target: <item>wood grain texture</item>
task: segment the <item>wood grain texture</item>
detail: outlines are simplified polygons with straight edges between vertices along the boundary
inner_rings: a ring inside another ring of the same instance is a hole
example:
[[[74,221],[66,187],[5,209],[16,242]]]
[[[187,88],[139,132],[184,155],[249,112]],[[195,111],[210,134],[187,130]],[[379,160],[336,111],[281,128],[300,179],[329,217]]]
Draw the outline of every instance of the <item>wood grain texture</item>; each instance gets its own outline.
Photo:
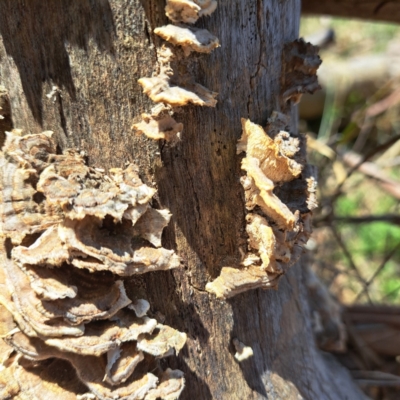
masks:
[[[400,0],[330,0],[326,1],[314,0],[302,0],[302,12],[306,14],[317,14],[330,15],[338,17],[364,19],[368,20],[394,22],[395,23],[400,23]]]
[[[188,106],[175,118],[184,124],[183,140],[174,147],[132,135],[130,125],[139,120],[140,113],[149,111],[151,104],[136,82],[139,77],[151,76],[156,60],[155,48],[163,42],[151,32],[154,28],[167,23],[162,0],[71,0],[45,1],[1,0],[0,7],[0,81],[9,91],[14,126],[35,134],[47,128],[54,131],[60,148],[77,147],[87,152],[90,165],[105,168],[122,166],[129,161],[139,164],[142,180],[159,188],[154,205],[168,207],[174,216],[163,237],[163,247],[176,249],[184,262],[184,268],[173,272],[158,272],[129,282],[129,291],[144,296],[150,301],[153,313],[163,313],[167,324],[188,334],[188,343],[178,357],[161,362],[184,371],[187,384],[181,398],[193,400],[294,399],[362,399],[363,395],[353,385],[347,374],[339,368],[328,367],[315,347],[301,265],[294,266],[277,291],[251,291],[225,302],[216,299],[204,290],[205,284],[217,276],[222,266],[235,265],[240,259],[240,249],[246,246],[243,190],[240,184],[240,161],[236,154],[236,145],[241,133],[240,117],[249,118],[256,123],[264,124],[272,111],[279,108],[281,55],[284,43],[297,39],[300,8],[299,0],[269,1],[221,0],[216,11],[211,17],[200,20],[195,26],[205,27],[220,39],[221,47],[211,54],[191,55],[188,60],[197,82],[219,93],[216,109]],[[233,337],[253,348],[254,356],[239,364],[234,359]],[[55,84],[62,94],[49,100],[46,96]]]

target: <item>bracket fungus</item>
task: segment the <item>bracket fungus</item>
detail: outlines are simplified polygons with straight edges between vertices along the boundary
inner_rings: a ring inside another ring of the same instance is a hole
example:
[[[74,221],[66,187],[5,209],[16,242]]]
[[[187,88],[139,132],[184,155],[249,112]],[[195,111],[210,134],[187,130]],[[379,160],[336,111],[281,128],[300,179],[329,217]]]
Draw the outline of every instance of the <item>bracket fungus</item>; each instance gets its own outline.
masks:
[[[292,101],[296,105],[300,100],[303,93],[313,93],[320,88],[316,72],[322,61],[321,60],[318,54],[319,48],[309,43],[307,43],[301,38],[285,45],[283,53],[282,76],[282,97],[285,102]]]
[[[143,77],[138,80],[144,91],[151,99],[161,107],[154,107],[150,114],[142,113],[142,121],[135,124],[131,127],[139,134],[143,134],[152,139],[158,140],[162,139],[168,141],[174,142],[180,135],[183,129],[183,124],[176,121],[172,116],[177,107],[185,106],[189,104],[200,106],[215,107],[217,103],[216,93],[195,82],[190,72],[181,72],[190,70],[187,60],[181,60],[182,56],[174,48],[164,45],[157,49],[158,72],[151,77]],[[178,46],[182,48],[185,57],[189,56],[191,52],[209,53],[219,46],[219,40],[207,30],[191,27],[183,24],[191,24],[196,22],[199,17],[209,15],[216,10],[217,4],[216,0],[167,0],[165,11],[168,18],[177,25],[169,24],[155,29],[154,33],[174,46]]]
[[[267,126],[267,132],[260,126],[253,123],[249,120],[242,119],[242,136],[238,143],[237,152],[246,154],[242,161],[242,169],[247,173],[240,178],[245,194],[245,205],[248,212],[246,219],[246,230],[248,237],[248,249],[239,267],[223,267],[219,277],[206,285],[206,290],[221,298],[228,298],[245,291],[257,288],[277,288],[279,279],[300,256],[311,233],[311,210],[316,207],[315,194],[315,170],[305,165],[305,161],[301,153],[301,139],[281,129],[289,124],[280,113],[273,113]],[[297,201],[285,200],[285,192],[278,191],[288,182],[297,182],[300,189]]]
[[[154,112],[150,114],[144,113],[141,115],[142,119],[139,123],[133,124],[132,129],[134,129],[138,135],[145,134],[148,138],[156,140],[161,140],[172,141],[176,138],[178,138],[183,130],[183,124],[176,121],[172,116],[165,112]]]
[[[171,67],[171,62],[175,56],[169,47],[163,46],[159,51],[160,74],[149,78],[140,78],[138,82],[143,88],[144,93],[148,95],[155,103],[163,103],[172,107],[176,107],[188,105],[189,103],[200,106],[204,106],[215,107],[217,102],[215,98],[217,94],[209,90],[203,86],[193,81],[189,75],[183,76],[175,73]]]
[[[193,51],[204,53],[209,53],[215,48],[219,47],[219,40],[206,29],[202,29],[189,27],[177,26],[170,24],[169,25],[160,27],[155,29],[154,32],[163,39],[177,46],[182,46],[185,56],[188,56]]]
[[[161,235],[172,216],[168,210],[158,210],[150,207],[155,190],[141,182],[136,166],[131,165],[124,169],[111,169],[108,175],[86,165],[81,154],[70,149],[58,155],[50,132],[23,136],[17,130],[7,133],[6,141],[0,156],[1,203],[0,208],[1,261],[0,276],[0,328],[2,335],[0,350],[4,368],[0,372],[0,394],[5,398],[113,399],[176,399],[183,389],[184,379],[181,371],[160,370],[156,359],[179,353],[186,341],[186,335],[147,316],[150,306],[145,299],[130,299],[125,291],[124,278],[137,274],[174,268],[180,266],[180,260],[173,250],[162,248]],[[38,375],[51,373],[48,368],[55,359],[71,368],[71,379],[64,389],[53,383],[47,385],[40,382]]]
[[[166,7],[165,9],[167,17],[174,23],[187,23],[192,24],[196,22],[200,17],[205,16],[209,16],[216,10],[217,6],[217,0],[166,0]]]

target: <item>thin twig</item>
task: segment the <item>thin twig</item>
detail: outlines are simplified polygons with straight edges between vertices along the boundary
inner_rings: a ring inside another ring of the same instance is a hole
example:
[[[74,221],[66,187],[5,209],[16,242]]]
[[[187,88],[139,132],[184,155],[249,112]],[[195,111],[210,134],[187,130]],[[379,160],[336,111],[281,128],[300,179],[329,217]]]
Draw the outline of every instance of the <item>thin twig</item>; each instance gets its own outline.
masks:
[[[364,115],[364,120],[359,133],[355,142],[352,148],[353,152],[361,152],[365,145],[374,125],[373,121],[369,118],[367,114]]]
[[[358,168],[358,172],[362,173],[368,177],[375,179],[378,185],[379,185],[387,192],[392,196],[400,200],[400,182],[391,178],[374,163],[372,162],[363,162]],[[351,167],[358,164],[362,157],[356,153],[352,152],[346,152],[343,156],[343,161]]]
[[[370,279],[365,282],[364,288],[360,291],[356,297],[355,302],[360,298],[369,287],[377,276],[378,276],[385,267],[387,263],[396,252],[397,252],[400,247],[400,243],[399,243],[388,253],[387,253],[385,257],[375,272]]]
[[[400,139],[400,134],[394,136],[390,139],[384,143],[378,146],[365,155],[366,156],[361,157],[359,161],[353,166],[350,169],[347,173],[346,178],[340,183],[336,189],[335,194],[332,196],[334,200],[335,199],[341,194],[341,190],[343,186],[346,181],[363,163],[367,161],[375,155],[382,151],[386,150],[388,148]]]
[[[359,384],[372,386],[389,387],[396,387],[400,386],[400,377],[396,375],[390,373],[379,371],[351,371],[351,375]]]
[[[330,227],[335,238],[338,243],[342,249],[342,250],[348,261],[351,268],[356,274],[357,278],[363,285],[366,290],[366,293],[369,303],[372,304],[372,301],[369,295],[368,291],[368,287],[364,286],[366,285],[366,281],[362,276],[357,267],[351,255],[351,254],[344,243],[341,237],[337,231],[335,226],[331,225]]]
[[[365,111],[365,115],[368,117],[374,117],[384,112],[395,105],[400,102],[400,88],[398,88],[394,90],[394,91],[384,98],[368,107]]]
[[[381,222],[388,222],[393,224],[400,225],[400,215],[396,214],[386,214],[384,215],[372,215],[356,217],[334,217],[334,221],[337,222],[342,222],[355,224],[366,223],[371,223],[380,221]]]
[[[371,368],[380,367],[383,363],[381,357],[372,349],[368,345],[361,336],[360,336],[351,320],[351,316],[344,312],[342,317],[349,337],[349,340],[356,350],[361,358],[364,364],[367,368]]]
[[[387,293],[382,297],[381,302],[384,302],[382,301],[388,298],[394,294],[398,292],[400,292],[400,284],[399,286]]]

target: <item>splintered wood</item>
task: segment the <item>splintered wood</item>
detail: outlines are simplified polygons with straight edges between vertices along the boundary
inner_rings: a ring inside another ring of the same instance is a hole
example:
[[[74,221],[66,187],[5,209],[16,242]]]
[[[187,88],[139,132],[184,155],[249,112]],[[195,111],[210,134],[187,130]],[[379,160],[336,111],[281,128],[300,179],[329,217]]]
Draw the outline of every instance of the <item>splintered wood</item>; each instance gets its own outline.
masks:
[[[1,235],[0,302],[1,358],[4,367],[0,372],[0,398],[82,399],[125,400],[144,399],[177,399],[184,386],[183,372],[176,370],[161,371],[156,359],[179,353],[186,341],[186,335],[147,316],[150,305],[144,298],[133,301],[126,294],[123,278],[152,271],[165,270],[179,267],[180,259],[173,251],[161,247],[161,234],[172,216],[168,210],[156,210],[149,205],[156,191],[140,180],[135,166],[131,165],[124,169],[111,169],[108,175],[87,166],[82,155],[70,149],[58,155],[50,132],[23,136],[20,131],[7,132],[6,142],[0,155],[0,221]],[[62,386],[60,378],[54,378],[54,359],[63,364]]]
[[[277,288],[279,279],[299,258],[311,233],[311,210],[316,207],[315,196],[315,172],[311,167],[306,166],[300,150],[300,139],[283,130],[288,124],[283,114],[274,113],[269,122],[266,133],[262,127],[253,123],[249,120],[242,119],[243,134],[238,144],[238,153],[246,152],[246,156],[242,161],[242,169],[247,173],[240,179],[245,192],[245,204],[248,211],[246,229],[248,237],[248,250],[244,256],[240,266],[223,267],[220,276],[206,285],[206,290],[221,298],[228,298],[245,291],[257,288]],[[302,190],[296,203],[284,202],[279,194],[278,187],[295,180],[299,181]]]
[[[155,29],[154,33],[175,47],[169,47],[165,45],[157,49],[158,73],[150,77],[142,77],[138,82],[143,88],[143,92],[159,105],[152,109],[150,114],[142,113],[142,120],[131,127],[139,134],[144,134],[149,138],[157,140],[161,139],[172,142],[179,140],[183,129],[183,124],[176,121],[172,116],[178,107],[185,106],[189,104],[200,106],[215,107],[217,103],[216,93],[195,82],[190,72],[186,61],[181,59],[189,56],[191,52],[209,53],[219,46],[219,40],[206,29],[202,29],[191,27],[184,24],[194,24],[200,17],[211,15],[215,10],[218,3],[214,0],[167,0],[165,11],[168,18],[177,25],[169,24]],[[177,46],[183,50],[177,50]]]

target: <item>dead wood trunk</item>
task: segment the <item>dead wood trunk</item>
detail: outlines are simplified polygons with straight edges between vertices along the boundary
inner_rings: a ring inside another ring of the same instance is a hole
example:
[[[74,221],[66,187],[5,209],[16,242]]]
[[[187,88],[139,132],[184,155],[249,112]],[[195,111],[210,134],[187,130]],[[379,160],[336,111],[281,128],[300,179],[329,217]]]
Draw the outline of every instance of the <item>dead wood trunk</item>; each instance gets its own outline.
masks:
[[[153,313],[161,313],[170,326],[188,334],[187,345],[177,358],[171,357],[162,362],[184,371],[187,384],[181,399],[297,399],[299,394],[306,399],[359,399],[364,398],[344,371],[318,352],[314,343],[302,267],[298,264],[283,278],[277,291],[253,290],[223,302],[204,290],[206,283],[217,277],[222,266],[235,264],[241,258],[239,247],[246,247],[244,195],[240,181],[240,162],[236,155],[236,145],[241,133],[240,117],[245,117],[263,125],[272,111],[279,108],[282,45],[297,38],[300,12],[300,0],[275,1],[261,0],[251,2],[244,0],[220,1],[216,13],[198,23],[220,38],[221,47],[209,55],[195,56],[192,67],[198,82],[219,93],[216,109],[187,106],[178,117],[185,127],[182,139],[175,147],[133,135],[131,124],[151,108],[151,102],[143,93],[137,82],[140,77],[151,76],[156,60],[155,48],[162,41],[151,32],[155,27],[167,24],[162,0],[57,0],[2,0],[0,6],[0,82],[9,92],[14,127],[29,133],[53,130],[60,148],[74,147],[86,151],[90,165],[103,168],[122,167],[128,162],[137,163],[143,181],[158,188],[157,202],[171,210],[173,218],[163,237],[164,247],[175,249],[184,261],[184,267],[170,272],[158,272],[129,282],[129,288],[149,300]],[[253,348],[254,356],[239,364],[234,360],[233,338]],[[55,85],[61,92],[46,97]]]
[[[330,1],[308,0],[302,0],[302,12],[308,14],[321,14],[347,18],[358,18],[379,21],[383,21],[399,23],[400,21],[400,2],[397,0],[381,1],[383,0],[360,1],[356,0],[336,0]]]

